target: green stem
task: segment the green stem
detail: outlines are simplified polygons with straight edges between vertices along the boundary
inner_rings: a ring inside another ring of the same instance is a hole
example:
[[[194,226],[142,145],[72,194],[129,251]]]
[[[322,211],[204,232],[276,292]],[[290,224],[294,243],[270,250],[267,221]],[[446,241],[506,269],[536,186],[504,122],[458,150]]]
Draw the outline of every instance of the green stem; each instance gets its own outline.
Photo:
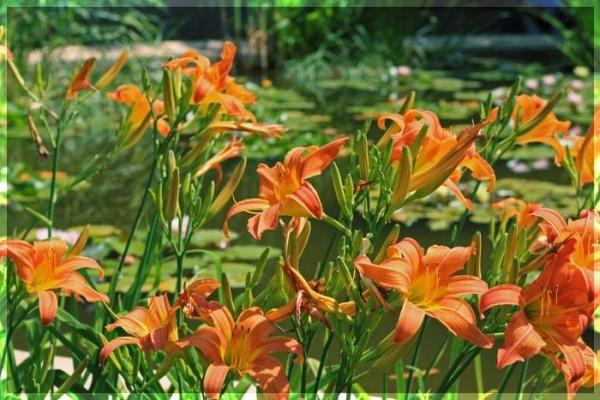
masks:
[[[497,393],[496,400],[500,400],[509,381],[511,376],[514,371],[516,367],[516,363],[509,366],[509,367],[505,372],[500,386]]]
[[[52,160],[52,172],[50,186],[50,191],[48,207],[48,218],[50,222],[48,229],[48,238],[51,238],[53,229],[54,221],[54,211],[56,199],[56,176],[58,168],[58,164],[60,155],[60,151],[62,139],[62,121],[59,121],[56,132],[55,144],[53,149]]]
[[[30,313],[37,308],[37,302],[32,302],[29,306],[15,323],[12,322],[12,317],[8,317],[10,318],[7,325],[7,331],[5,339],[5,344],[0,362],[0,373],[2,372],[4,365],[11,343],[13,333]],[[10,372],[14,375],[15,371]],[[16,312],[16,308],[12,313]],[[20,302],[20,298],[17,304]]]
[[[414,368],[409,368],[408,376],[406,383],[406,394],[405,398],[409,399],[408,398],[411,391],[412,382],[414,371],[418,362],[419,357],[425,331],[426,331],[429,320],[426,318],[420,331],[418,336],[413,355],[411,362],[411,366]]]
[[[115,303],[115,295],[117,283],[119,279],[135,233],[138,227],[147,201],[149,190],[153,181],[155,171],[158,160],[158,155],[155,154],[150,168],[150,172],[140,205],[138,208],[136,215],[119,262],[111,278],[108,294],[110,300],[110,304],[114,309]]]
[[[462,374],[481,350],[480,348],[472,347],[465,351],[464,351],[462,355],[456,358],[456,359],[448,371],[442,382],[436,391],[435,399],[441,399],[454,383]]]
[[[320,361],[317,373],[315,380],[314,395],[314,400],[318,400],[318,391],[322,376],[325,364],[325,361],[327,357],[330,345],[331,345],[333,337],[333,333],[329,333],[326,340],[321,354]]]
[[[528,367],[529,361],[531,359],[527,358],[523,364],[517,387],[515,391],[516,395],[516,400],[522,400],[523,396],[523,393],[522,393],[525,377],[527,374]]]

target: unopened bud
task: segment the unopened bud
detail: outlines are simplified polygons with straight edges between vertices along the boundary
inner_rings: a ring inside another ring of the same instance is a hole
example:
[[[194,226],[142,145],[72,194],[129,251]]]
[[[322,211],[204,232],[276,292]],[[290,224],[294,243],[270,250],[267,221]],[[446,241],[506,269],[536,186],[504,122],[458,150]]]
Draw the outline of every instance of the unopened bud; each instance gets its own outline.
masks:
[[[230,200],[238,186],[243,176],[246,166],[246,160],[244,157],[235,169],[227,182],[223,187],[208,209],[208,214],[213,215],[217,214],[227,203]]]
[[[391,199],[392,211],[400,207],[404,201],[410,189],[410,181],[412,174],[412,169],[413,163],[411,151],[408,147],[404,146],[402,149],[402,154],[399,167],[394,181],[394,186]]]
[[[174,88],[172,78],[168,70],[164,68],[163,73],[163,78],[162,82],[164,99],[165,111],[169,120],[171,124],[175,122],[176,116],[176,101]]]
[[[115,62],[100,78],[95,84],[96,88],[101,90],[109,86],[119,74],[126,62],[128,58],[128,52],[126,49],[121,52],[119,56]]]
[[[165,207],[165,216],[168,222],[170,221],[177,215],[179,207],[179,192],[180,178],[179,169],[175,168],[171,177],[169,181],[169,186],[167,196],[167,201]]]

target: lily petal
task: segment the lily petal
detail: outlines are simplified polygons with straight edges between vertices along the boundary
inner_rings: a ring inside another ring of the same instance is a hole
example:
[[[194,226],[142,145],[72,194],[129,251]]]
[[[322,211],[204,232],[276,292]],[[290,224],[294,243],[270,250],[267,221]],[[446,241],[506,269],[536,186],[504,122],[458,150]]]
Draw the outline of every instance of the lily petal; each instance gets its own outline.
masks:
[[[448,330],[456,336],[468,341],[479,347],[486,348],[492,348],[493,342],[490,337],[486,335],[477,327],[474,313],[470,306],[463,300],[458,298],[442,298],[438,303],[436,307],[427,311],[427,314],[441,322]]]
[[[39,309],[40,317],[42,325],[48,325],[54,321],[57,311],[58,304],[57,297],[55,293],[51,291],[43,291],[39,292],[38,291]]]
[[[210,364],[207,369],[205,374],[204,381],[204,390],[207,396],[211,399],[218,399],[224,382],[227,375],[231,367],[223,364]]]
[[[522,290],[519,286],[508,284],[504,284],[493,287],[483,294],[480,300],[479,308],[481,314],[483,314],[492,307],[503,305],[520,305],[522,296]]]
[[[139,339],[132,337],[120,337],[112,340],[108,343],[101,349],[99,357],[100,364],[104,364],[106,360],[112,352],[114,352],[117,348],[125,345],[129,345],[134,344],[140,347]]]
[[[445,294],[451,296],[459,296],[475,294],[482,294],[488,290],[488,286],[486,282],[479,278],[474,276],[462,275],[456,276],[450,276],[449,281]]]
[[[284,371],[283,365],[276,359],[270,356],[264,356],[254,361],[254,362],[248,372],[260,387],[267,398],[277,400],[286,400],[289,396],[289,383]]]
[[[407,292],[410,282],[410,277],[406,270],[410,271],[410,266],[403,260],[398,258],[397,263],[401,265],[405,265],[405,268],[399,268],[383,265],[379,265],[372,263],[368,257],[364,256],[360,256],[355,259],[354,264],[361,275],[375,282],[382,287],[392,288],[404,293]]]
[[[346,137],[337,139],[320,148],[305,158],[302,164],[300,177],[303,179],[307,179],[321,174],[324,169],[328,167],[339,154],[342,148],[349,138]]]
[[[497,367],[501,369],[518,361],[522,361],[539,353],[546,344],[542,337],[538,334],[530,323],[523,311],[517,311],[510,320],[505,332],[504,343],[498,351]]]
[[[408,300],[405,300],[403,306],[396,324],[394,336],[394,341],[398,343],[405,343],[412,339],[419,330],[424,320],[426,313],[424,311]]]

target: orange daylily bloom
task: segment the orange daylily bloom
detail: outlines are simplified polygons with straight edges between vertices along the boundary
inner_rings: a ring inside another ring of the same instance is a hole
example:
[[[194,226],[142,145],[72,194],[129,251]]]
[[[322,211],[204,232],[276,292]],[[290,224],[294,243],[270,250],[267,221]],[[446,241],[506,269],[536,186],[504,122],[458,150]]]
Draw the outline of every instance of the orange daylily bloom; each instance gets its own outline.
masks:
[[[230,371],[239,376],[250,375],[269,399],[287,399],[289,395],[289,385],[284,368],[280,361],[269,353],[282,351],[296,354],[295,363],[302,363],[304,359],[304,353],[302,347],[296,340],[281,336],[270,336],[275,330],[274,325],[265,316],[259,308],[253,307],[242,311],[236,321],[224,306],[210,312],[213,326],[204,326],[199,328],[194,335],[178,342],[179,347],[195,346],[211,363],[206,370],[204,381],[204,390],[208,397],[212,399],[218,398],[226,377]]]
[[[563,242],[569,239],[573,239],[574,243],[574,251],[568,256],[571,263],[581,269],[586,279],[590,300],[595,301],[599,301],[600,295],[600,216],[597,211],[591,210],[584,210],[579,219],[566,221],[557,211],[546,208],[541,208],[532,214],[543,219],[543,221],[540,225],[545,237],[541,238],[542,243],[548,246]]]
[[[599,178],[600,162],[600,106],[595,111],[594,117],[585,136],[575,138],[575,146],[572,151],[575,159],[575,163],[579,176],[579,184],[584,185],[589,183],[593,183]]]
[[[394,340],[399,343],[406,343],[418,332],[426,315],[439,321],[453,334],[480,347],[491,348],[493,344],[492,340],[478,329],[476,321],[476,317],[470,305],[460,297],[468,295],[484,293],[487,289],[487,284],[476,276],[454,275],[462,269],[473,252],[474,246],[449,248],[444,246],[430,246],[425,254],[420,245],[413,238],[406,238],[387,248],[387,258],[379,264],[374,264],[367,256],[360,256],[355,259],[354,264],[361,275],[384,288],[396,290],[404,299],[395,330]]]
[[[324,290],[324,280],[315,280],[307,281],[298,270],[293,267],[288,263],[284,263],[284,270],[289,281],[296,292],[296,294],[290,302],[278,308],[267,311],[266,316],[269,320],[276,322],[281,321],[294,314],[299,318],[301,312],[305,311],[328,326],[329,324],[323,313],[336,313],[340,312],[351,317],[356,311],[354,301],[338,303],[335,299],[322,294]]]
[[[221,164],[228,159],[235,158],[240,156],[244,147],[242,142],[234,137],[228,145],[227,145],[199,167],[194,174],[193,178],[198,178],[213,168],[217,173],[217,182],[220,182],[222,178],[222,171]]]
[[[500,211],[499,219],[504,222],[508,221],[511,217],[516,217],[517,225],[522,229],[528,229],[535,225],[538,219],[538,217],[532,214],[535,211],[541,207],[541,203],[528,203],[522,200],[511,197],[506,199],[496,202],[491,205],[491,209]]]
[[[245,108],[245,104],[253,104],[256,100],[255,95],[248,91],[241,85],[235,83],[235,79],[229,75],[232,68],[237,50],[235,45],[230,42],[225,42],[219,61],[211,65],[209,60],[204,56],[193,50],[185,53],[181,58],[167,62],[164,66],[174,71],[180,69],[192,79],[194,94],[191,100],[197,104],[220,104],[223,113],[241,120],[247,119],[254,120],[254,115]]]
[[[581,271],[569,262],[569,258],[574,250],[575,240],[570,238],[563,247],[547,261],[545,268],[535,281],[525,288],[509,284],[493,287],[483,294],[480,300],[480,310],[482,314],[492,307],[503,305],[519,306],[519,310],[511,317],[505,332],[503,345],[498,351],[497,366],[501,368],[541,353],[568,366],[568,380],[570,384],[582,378],[585,373],[585,364],[584,353],[579,343],[581,335],[591,321],[593,311],[588,298],[585,278]]]
[[[51,324],[56,315],[58,304],[56,291],[66,294],[71,293],[82,297],[89,302],[108,302],[107,296],[92,289],[83,276],[77,271],[84,268],[95,269],[99,271],[99,276],[103,276],[103,271],[99,264],[93,259],[79,255],[85,244],[85,239],[81,238],[70,251],[65,241],[55,239],[30,243],[19,240],[6,240],[0,243],[0,257],[10,257],[15,264],[17,275],[29,293],[38,294],[40,319],[43,325]]]
[[[73,100],[77,96],[78,92],[85,90],[97,90],[89,81],[92,70],[95,64],[96,60],[95,58],[90,58],[85,61],[83,65],[73,78],[67,91],[66,96],[66,100]]]
[[[154,351],[163,350],[170,352],[179,350],[179,347],[175,345],[178,339],[178,333],[176,323],[176,313],[178,306],[171,306],[167,294],[155,296],[148,300],[149,308],[141,307],[137,307],[129,313],[121,317],[113,323],[106,326],[106,329],[110,332],[117,328],[121,328],[127,332],[130,336],[125,336],[112,340],[103,347],[100,352],[100,362],[103,364],[111,353],[117,348],[126,345],[136,345],[144,351]]]
[[[107,97],[112,100],[130,106],[130,112],[127,120],[129,125],[128,130],[129,133],[141,130],[145,130],[152,125],[151,116],[152,113],[157,116],[164,114],[164,102],[160,100],[154,100],[151,111],[150,104],[146,96],[141,89],[134,85],[130,84],[126,84],[119,86],[113,93],[107,93]],[[157,128],[160,135],[166,137],[170,131],[169,125],[163,117],[160,117],[157,122]]]
[[[199,319],[205,321],[209,320],[208,313],[211,308],[211,302],[206,299],[219,288],[220,284],[217,280],[208,278],[206,279],[197,279],[189,285],[184,287],[184,289],[177,301],[177,305],[181,307],[185,316],[191,319]]]
[[[522,145],[530,143],[544,143],[550,145],[556,151],[555,162],[559,166],[565,156],[565,150],[560,141],[558,134],[560,133],[564,136],[567,136],[570,125],[570,121],[560,121],[553,112],[550,112],[539,124],[532,129],[516,138],[516,143]],[[523,126],[534,119],[544,107],[546,105],[546,101],[535,95],[531,96],[526,94],[523,94],[516,97],[516,105],[512,116],[515,126],[519,121],[519,126]],[[487,121],[492,122],[498,118],[498,108],[495,108],[490,111]],[[516,120],[520,117],[520,121]]]
[[[283,125],[271,123],[243,122],[235,121],[217,121],[219,122],[214,122],[209,125],[208,130],[212,132],[220,132],[231,131],[255,133],[263,137],[267,137],[280,138],[287,129]]]
[[[260,212],[248,220],[248,231],[256,240],[260,240],[263,231],[275,229],[280,216],[323,218],[323,207],[316,191],[307,179],[319,175],[338,155],[348,138],[339,138],[320,148],[316,146],[294,148],[287,154],[283,163],[279,162],[271,168],[264,164],[260,164],[257,169],[259,176],[259,197],[243,200],[232,206],[225,216],[224,232],[228,235],[227,221],[233,216],[242,212]]]
[[[492,191],[495,184],[495,174],[493,169],[477,152],[474,143],[481,128],[481,124],[466,129],[458,136],[449,130],[443,129],[436,115],[432,112],[415,109],[411,109],[404,114],[383,114],[378,121],[379,129],[385,129],[385,125],[388,120],[392,122],[385,134],[392,138],[393,148],[390,162],[401,160],[403,147],[413,145],[424,125],[427,125],[427,130],[418,152],[414,157],[414,166],[408,189],[410,191],[418,190],[435,181],[447,177],[443,182],[466,207],[470,208],[472,204],[470,200],[466,199],[457,185],[462,177],[462,168],[469,169],[474,179],[489,181],[488,191]]]

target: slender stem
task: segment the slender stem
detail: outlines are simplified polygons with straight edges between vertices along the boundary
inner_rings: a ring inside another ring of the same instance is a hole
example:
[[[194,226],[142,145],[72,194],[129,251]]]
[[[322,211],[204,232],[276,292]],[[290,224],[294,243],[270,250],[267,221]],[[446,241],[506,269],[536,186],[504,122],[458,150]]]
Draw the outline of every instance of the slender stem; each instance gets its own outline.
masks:
[[[119,262],[111,278],[108,294],[111,307],[115,307],[115,295],[117,283],[119,279],[135,233],[138,227],[147,201],[149,190],[153,181],[155,171],[158,160],[158,155],[155,154],[150,168],[150,172],[140,205],[138,209],[132,226]]]
[[[7,326],[7,331],[5,339],[5,344],[0,362],[0,372],[2,372],[6,358],[8,352],[11,344],[12,336],[14,332],[23,321],[31,312],[37,308],[37,302],[32,302],[17,321],[13,323],[11,316]],[[12,313],[16,312],[16,306]],[[20,298],[17,303],[20,302]]]
[[[531,359],[527,358],[523,364],[517,387],[515,391],[516,395],[516,400],[522,400],[523,396],[523,393],[522,393],[525,377],[527,374],[528,367],[529,361]]]
[[[52,153],[52,172],[50,186],[50,192],[48,206],[48,218],[50,222],[48,229],[48,238],[52,238],[52,233],[54,222],[54,211],[56,199],[56,178],[58,167],[62,137],[62,121],[59,121],[56,132],[55,145]]]
[[[441,399],[458,378],[459,378],[464,371],[481,350],[480,348],[472,347],[468,350],[462,353],[462,355],[457,358],[449,369],[447,373],[442,382],[436,391],[435,399]]]
[[[496,400],[500,400],[501,399],[505,389],[509,382],[510,378],[516,367],[516,363],[509,366],[509,367],[505,372],[500,386],[497,393]]]
[[[422,344],[425,332],[427,328],[429,319],[426,318],[420,331],[418,336],[413,355],[411,362],[411,366],[414,368],[409,368],[408,376],[406,383],[406,394],[405,398],[408,398],[411,391],[412,382],[414,371],[418,362],[419,357]]]
[[[333,337],[333,333],[328,333],[327,339],[325,341],[323,349],[321,354],[320,361],[315,380],[314,393],[314,400],[318,400],[318,391],[323,372],[330,345],[331,345]]]

